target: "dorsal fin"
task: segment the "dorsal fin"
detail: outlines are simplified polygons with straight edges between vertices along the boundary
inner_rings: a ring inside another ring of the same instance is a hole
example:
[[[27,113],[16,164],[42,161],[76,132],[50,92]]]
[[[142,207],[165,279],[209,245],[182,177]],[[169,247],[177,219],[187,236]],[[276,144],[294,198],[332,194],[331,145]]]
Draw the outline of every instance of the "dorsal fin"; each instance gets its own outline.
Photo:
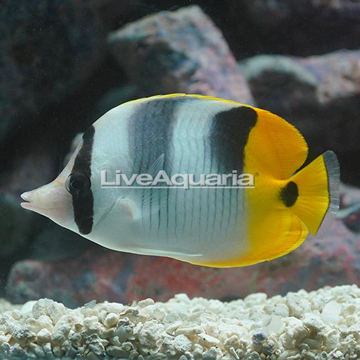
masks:
[[[245,159],[246,164],[246,172],[259,172],[260,170],[269,174],[276,179],[281,180],[290,178],[303,164],[307,158],[308,150],[307,144],[298,130],[292,125],[280,117],[267,111],[255,108],[258,115],[258,120],[256,125],[252,130],[249,137]]]

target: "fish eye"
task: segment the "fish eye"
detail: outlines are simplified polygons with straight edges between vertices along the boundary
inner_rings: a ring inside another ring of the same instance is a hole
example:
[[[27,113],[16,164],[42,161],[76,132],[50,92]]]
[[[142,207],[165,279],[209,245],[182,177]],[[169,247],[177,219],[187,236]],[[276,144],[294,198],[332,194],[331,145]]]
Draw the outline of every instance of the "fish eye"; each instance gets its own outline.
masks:
[[[91,182],[89,178],[85,173],[81,172],[72,172],[68,177],[66,181],[66,188],[67,190],[71,195],[82,196],[86,195],[90,189],[91,185]]]

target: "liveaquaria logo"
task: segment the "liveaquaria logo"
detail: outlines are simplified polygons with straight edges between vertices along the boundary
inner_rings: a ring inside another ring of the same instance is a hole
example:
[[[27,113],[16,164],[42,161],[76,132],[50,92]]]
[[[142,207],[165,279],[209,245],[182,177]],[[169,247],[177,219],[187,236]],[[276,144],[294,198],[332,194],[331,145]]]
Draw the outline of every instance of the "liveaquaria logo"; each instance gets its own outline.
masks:
[[[228,174],[176,174],[168,175],[165,170],[161,170],[154,176],[150,174],[133,174],[129,176],[118,170],[110,176],[107,170],[101,170],[101,188],[157,188],[161,189],[174,188],[181,188],[185,189],[196,188],[255,188],[255,177],[251,174],[240,174],[235,170]]]

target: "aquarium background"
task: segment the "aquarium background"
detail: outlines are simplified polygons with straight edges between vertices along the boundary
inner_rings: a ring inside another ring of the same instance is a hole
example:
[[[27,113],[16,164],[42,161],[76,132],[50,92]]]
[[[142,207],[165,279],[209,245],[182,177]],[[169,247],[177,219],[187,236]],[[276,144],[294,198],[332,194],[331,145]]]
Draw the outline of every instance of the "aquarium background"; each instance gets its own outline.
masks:
[[[312,290],[328,285],[360,284],[360,50],[360,3],[348,0],[268,0],[178,1],[62,0],[3,0],[0,6],[0,295],[15,304],[46,297],[74,308],[95,299],[99,302],[107,300],[125,303],[146,298],[164,301],[178,293],[227,300],[242,298],[253,292],[264,292],[269,295],[282,294],[301,289]],[[338,154],[341,167],[341,212],[324,239],[307,241],[295,251],[279,259],[244,268],[215,269],[196,266],[165,258],[130,255],[104,249],[38,215],[20,208],[20,194],[49,182],[57,176],[74,147],[78,135],[109,109],[126,101],[145,96],[175,92],[194,93],[220,97],[258,106],[278,114],[299,128],[310,146],[309,161],[329,148]]]

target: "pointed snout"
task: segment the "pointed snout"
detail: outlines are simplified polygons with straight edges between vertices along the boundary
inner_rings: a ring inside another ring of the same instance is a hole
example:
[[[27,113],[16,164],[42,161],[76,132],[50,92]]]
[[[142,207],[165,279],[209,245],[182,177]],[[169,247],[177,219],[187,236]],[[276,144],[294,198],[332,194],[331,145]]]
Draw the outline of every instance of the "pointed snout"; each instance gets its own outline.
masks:
[[[72,219],[72,200],[71,196],[67,191],[63,183],[57,180],[53,181],[53,182],[31,191],[25,192],[20,197],[25,201],[20,204],[24,208],[36,212],[49,218],[59,224],[64,226],[69,221]]]
[[[31,191],[25,192],[21,194],[21,198],[26,201],[20,204],[23,208],[38,212],[42,211],[51,210],[51,203],[50,201],[46,201],[47,197],[46,191],[45,193],[44,188],[45,187],[42,187]],[[48,195],[50,195],[50,191],[49,193]]]

